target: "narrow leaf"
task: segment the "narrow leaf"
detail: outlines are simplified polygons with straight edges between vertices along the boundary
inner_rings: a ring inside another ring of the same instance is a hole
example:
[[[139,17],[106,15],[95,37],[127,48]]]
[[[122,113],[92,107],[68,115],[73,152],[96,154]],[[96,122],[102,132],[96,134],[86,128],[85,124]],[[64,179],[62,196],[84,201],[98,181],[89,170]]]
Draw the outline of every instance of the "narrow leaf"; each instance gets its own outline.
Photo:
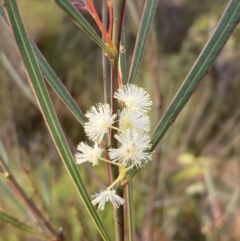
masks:
[[[85,117],[83,113],[79,107],[61,81],[46,60],[37,47],[33,41],[31,42],[33,50],[37,58],[41,70],[44,77],[63,102],[81,124],[84,125],[85,121]],[[16,71],[14,69],[10,68],[11,66],[7,69],[12,71],[9,73],[15,81],[31,102],[35,104],[35,99],[32,95],[32,91],[28,90],[28,86],[24,85],[21,80],[18,80],[19,78]],[[0,59],[6,59],[5,55],[0,53]],[[8,60],[8,65],[10,65],[9,61]]]
[[[8,223],[17,228],[23,231],[40,236],[46,237],[45,236],[45,235],[39,231],[27,224],[8,214],[3,211],[0,210],[0,220],[6,223]]]
[[[28,84],[26,84],[12,64],[6,55],[2,52],[0,52],[0,60],[11,78],[16,84],[17,86],[28,100],[35,106],[37,106],[37,105],[36,101]]]
[[[195,90],[198,85],[212,65],[219,54],[221,50],[233,31],[237,24],[240,18],[240,0],[232,0],[228,5],[224,13],[213,34],[209,40],[206,44],[192,68],[186,78],[173,100],[166,112],[158,124],[153,134],[152,139],[152,147],[150,151],[154,150],[156,146],[162,138],[168,129],[174,122],[178,115],[185,105]],[[138,170],[135,168],[129,173],[128,178],[132,178],[136,174]]]
[[[102,49],[103,49],[108,56],[114,56],[113,50],[112,52],[103,41],[97,34],[95,31],[79,11],[79,10],[76,9],[69,0],[54,0],[71,18],[76,25],[80,28]]]
[[[210,39],[205,46],[185,80],[179,90],[163,117],[160,121],[155,130],[152,137],[152,149],[156,148],[155,147],[164,135],[168,129],[174,122],[178,115],[185,105],[195,90],[198,85],[212,65],[219,54],[221,50],[233,31],[237,24],[240,18],[240,0],[232,0],[229,4],[213,34]]]
[[[61,158],[82,200],[85,205],[104,240],[110,240],[97,214],[95,209],[92,204],[83,182],[76,166],[75,161],[72,155],[62,130],[48,93],[43,79],[42,78],[40,71],[29,40],[23,25],[16,2],[16,0],[4,0],[5,5],[7,14],[11,24],[12,29],[28,75],[34,93],[36,97],[41,111],[49,131]]]
[[[145,47],[147,42],[147,38],[149,34],[151,23],[152,23],[158,0],[146,0],[145,2],[141,20],[136,41],[133,55],[131,63],[129,75],[128,80],[129,83],[133,83],[137,75],[138,70],[141,63],[142,58]]]
[[[32,44],[33,50],[37,58],[40,68],[45,79],[46,79],[53,89],[61,99],[63,102],[72,113],[83,126],[85,122],[85,117],[83,113],[78,106],[68,91],[62,83],[57,76],[44,57],[38,49],[36,45],[32,41]]]

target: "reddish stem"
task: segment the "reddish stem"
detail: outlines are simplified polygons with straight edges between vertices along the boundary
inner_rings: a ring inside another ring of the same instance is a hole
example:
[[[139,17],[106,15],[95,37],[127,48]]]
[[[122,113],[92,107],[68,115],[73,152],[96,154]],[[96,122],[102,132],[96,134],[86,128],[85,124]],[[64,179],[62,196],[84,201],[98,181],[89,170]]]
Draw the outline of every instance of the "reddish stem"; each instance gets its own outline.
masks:
[[[107,2],[109,13],[109,23],[108,34],[110,37],[111,39],[112,35],[113,21],[113,13],[112,0],[108,0]]]
[[[100,19],[93,3],[92,0],[87,0],[86,7],[88,11],[89,11],[99,28],[102,33],[105,40],[107,44],[111,50],[115,50],[115,47],[111,39],[103,25]]]

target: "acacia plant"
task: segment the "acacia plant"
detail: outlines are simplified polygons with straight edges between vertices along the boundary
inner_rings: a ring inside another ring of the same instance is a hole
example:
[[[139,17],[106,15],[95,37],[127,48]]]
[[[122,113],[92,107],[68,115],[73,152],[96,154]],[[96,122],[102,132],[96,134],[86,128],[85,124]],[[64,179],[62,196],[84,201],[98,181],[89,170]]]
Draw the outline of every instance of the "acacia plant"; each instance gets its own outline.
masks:
[[[128,240],[135,241],[135,229],[133,191],[132,180],[145,165],[153,165],[152,161],[153,155],[157,155],[156,147],[185,105],[202,79],[212,65],[240,19],[240,0],[231,0],[208,41],[164,114],[155,127],[153,133],[150,133],[150,118],[147,113],[155,104],[151,95],[137,83],[137,75],[141,62],[155,12],[158,2],[157,0],[145,0],[130,66],[127,66],[126,55],[128,48],[124,42],[124,14],[127,0],[102,0],[103,11],[102,20],[96,10],[94,0],[85,0],[78,2],[71,2],[67,0],[55,0],[56,3],[70,18],[103,52],[103,72],[105,77],[103,83],[103,90],[105,97],[102,103],[97,103],[84,114],[43,56],[26,31],[18,7],[16,0],[1,0],[0,9],[1,18],[12,32],[28,77],[29,82],[46,125],[60,157],[78,193],[103,240],[111,240],[108,234],[109,227],[104,227],[98,212],[104,212],[106,202],[111,202],[114,208],[113,212],[115,223],[115,241],[123,241],[125,236],[124,220],[128,221]],[[45,80],[47,81],[62,101],[83,127],[86,135],[92,144],[81,142],[77,147],[77,152],[74,156],[71,152],[58,119],[45,84]],[[102,163],[107,163],[106,174],[108,178],[109,186],[102,190],[89,194],[78,169],[83,167],[77,165],[89,161],[93,167]],[[55,240],[68,240],[61,230],[56,230],[51,222],[45,216],[17,182],[6,163],[2,161],[1,164],[3,175],[18,191],[36,217],[41,220]],[[1,210],[0,219],[21,229],[49,239],[49,235],[30,226]],[[101,37],[83,16],[81,11],[86,11],[91,15],[100,31]],[[110,65],[110,73],[107,72],[106,65]],[[127,218],[123,218],[127,211]],[[111,103],[106,103],[109,98]],[[110,88],[106,87],[110,84]]]

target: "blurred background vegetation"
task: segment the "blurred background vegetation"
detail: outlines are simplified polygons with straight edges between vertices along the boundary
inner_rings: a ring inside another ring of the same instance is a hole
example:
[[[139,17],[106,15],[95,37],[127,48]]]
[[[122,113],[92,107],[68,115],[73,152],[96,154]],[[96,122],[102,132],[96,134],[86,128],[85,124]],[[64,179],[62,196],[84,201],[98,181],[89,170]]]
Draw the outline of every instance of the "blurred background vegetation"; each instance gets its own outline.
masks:
[[[187,241],[218,240],[240,240],[239,180],[240,176],[239,159],[240,149],[240,99],[239,95],[240,85],[240,30],[238,26],[219,57],[171,128],[160,143],[154,155],[154,160],[133,179],[136,213],[136,240]],[[27,79],[13,40],[8,30],[0,19],[0,150],[17,180],[57,227],[62,227],[67,240],[101,240],[89,219],[59,158],[28,85]],[[213,30],[226,6],[227,0],[160,0],[141,67],[136,84],[144,87],[152,94],[154,105],[151,115],[153,130],[174,96]],[[51,0],[18,0],[22,16],[28,32],[57,74],[84,112],[95,103],[103,100],[102,54],[99,48],[84,35]],[[16,192],[4,179],[0,179],[0,208],[23,221],[40,228],[42,224],[31,214]],[[76,154],[76,145],[85,139],[83,129],[49,87],[49,91],[72,152]],[[144,0],[133,1],[128,0],[125,15],[126,49],[128,68],[130,63]],[[93,170],[89,164],[79,166],[79,170],[91,195],[107,185],[106,166],[99,166]],[[0,240],[8,241],[31,240],[42,240],[32,235],[20,231],[0,221]],[[111,205],[107,205],[106,211],[98,213],[112,238],[114,231]],[[84,15],[94,27],[95,25],[87,11]],[[101,1],[95,1],[101,14]]]

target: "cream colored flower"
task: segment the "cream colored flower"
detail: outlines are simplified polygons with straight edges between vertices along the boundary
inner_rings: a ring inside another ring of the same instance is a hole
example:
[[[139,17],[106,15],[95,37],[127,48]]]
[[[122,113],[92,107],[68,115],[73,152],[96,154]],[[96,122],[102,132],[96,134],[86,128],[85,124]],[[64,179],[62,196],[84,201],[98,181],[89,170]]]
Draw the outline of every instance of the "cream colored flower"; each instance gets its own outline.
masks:
[[[126,108],[125,108],[120,112],[119,117],[119,127],[122,131],[126,131],[128,129],[133,129],[142,130],[148,132],[149,132],[150,128],[150,120],[148,116],[138,111],[131,111]]]
[[[91,196],[95,199],[92,200],[92,204],[95,206],[97,203],[98,205],[98,210],[104,210],[104,209],[106,202],[110,201],[113,204],[114,208],[118,208],[119,206],[124,204],[124,199],[117,195],[115,190],[108,190],[108,189],[104,191],[100,191],[100,193]]]
[[[89,138],[90,139],[95,142],[101,142],[103,138],[104,134],[106,134],[114,122],[116,115],[112,115],[111,112],[110,106],[107,104],[102,104],[98,103],[96,107],[94,106],[87,112],[86,116],[89,120],[85,123],[84,128],[86,133]]]
[[[103,151],[98,145],[99,144],[95,144],[94,147],[92,147],[88,145],[83,142],[82,142],[78,145],[77,149],[79,152],[75,155],[76,161],[77,164],[81,164],[85,162],[90,162],[94,166],[98,164],[99,157],[100,158]]]
[[[126,165],[134,163],[136,167],[141,167],[150,160],[152,159],[152,154],[148,151],[151,147],[151,140],[148,134],[143,132],[128,130],[128,131],[120,133],[121,134],[116,134],[115,137],[121,144],[121,145],[118,149],[114,148],[110,148],[109,151],[109,155],[112,161],[118,161]]]
[[[115,91],[114,97],[120,101],[124,102],[126,107],[132,110],[136,110],[144,113],[150,110],[150,106],[152,105],[152,102],[149,94],[142,88],[135,86],[137,85],[131,84],[126,84],[128,85],[124,85],[123,88],[119,88],[116,93]]]

